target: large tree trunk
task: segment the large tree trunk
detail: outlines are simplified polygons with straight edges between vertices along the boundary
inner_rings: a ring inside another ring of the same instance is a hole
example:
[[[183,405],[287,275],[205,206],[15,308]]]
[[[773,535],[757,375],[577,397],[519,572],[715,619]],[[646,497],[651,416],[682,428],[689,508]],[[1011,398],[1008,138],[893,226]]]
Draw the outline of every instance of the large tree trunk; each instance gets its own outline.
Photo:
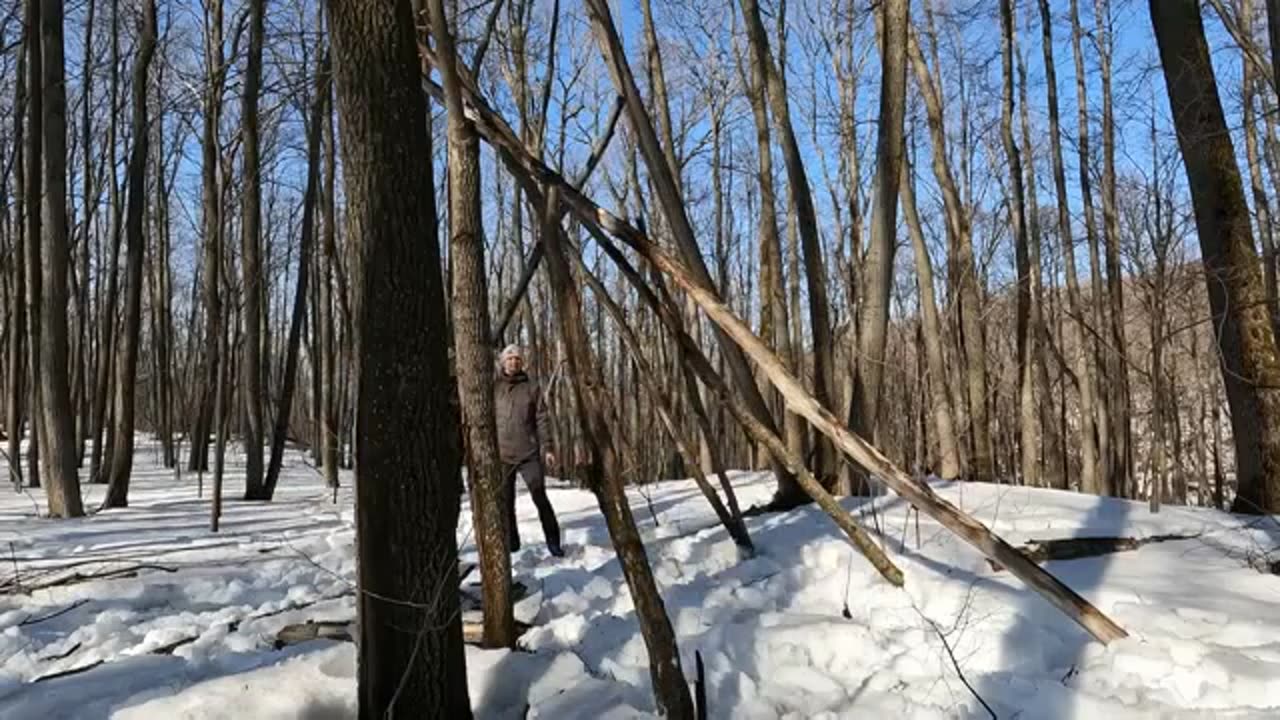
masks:
[[[467,434],[468,479],[471,489],[473,521],[480,554],[484,614],[483,643],[488,647],[514,647],[516,638],[511,593],[511,574],[506,489],[497,444],[493,382],[494,363],[491,347],[481,204],[480,141],[464,113],[455,43],[442,0],[427,0],[446,93],[448,119],[449,222],[453,291],[451,304],[456,364],[463,423]]]
[[[1194,205],[1211,311],[1218,331],[1223,376],[1231,412],[1239,488],[1232,509],[1238,513],[1280,513],[1280,364],[1251,232],[1249,213],[1230,135],[1221,106],[1198,4],[1195,0],[1151,0],[1150,7],[1172,111]]]
[[[358,370],[356,455],[357,539],[360,594],[358,691],[361,720],[408,714],[434,717],[471,718],[458,601],[456,526],[460,507],[460,455],[457,443],[457,414],[448,364],[444,289],[432,206],[422,200],[434,193],[412,15],[406,0],[331,0],[328,4],[336,74],[350,237],[357,247]]]
[[[243,144],[243,180],[244,190],[241,225],[241,261],[242,275],[244,343],[241,365],[241,387],[244,415],[244,442],[246,457],[245,500],[270,499],[263,481],[263,324],[264,296],[263,285],[266,280],[262,269],[260,146],[258,108],[262,72],[265,0],[249,0],[249,49],[245,74],[241,121]],[[287,413],[287,408],[281,407],[280,412]]]
[[[628,115],[649,169],[677,245],[704,288],[713,289],[713,284],[687,216],[676,185],[623,52],[606,6],[598,0],[588,0],[601,45],[616,87],[625,99]],[[719,331],[717,338],[737,385],[760,421],[770,427],[776,427],[745,356],[738,347]],[[779,464],[777,500],[783,501],[794,500],[797,494],[794,477]]]
[[[1034,305],[1038,297],[1039,267],[1032,267],[1029,245],[1021,153],[1013,132],[1015,31],[1013,10],[1011,0],[1001,0],[1000,11],[1002,34],[1002,86],[1001,136],[1008,165],[1011,189],[1010,216],[1016,251],[1017,295],[1016,319],[1017,331],[1017,362],[1019,393],[1019,417],[1018,426],[1021,480],[1024,485],[1040,485],[1039,468],[1040,440],[1039,436],[1038,409],[1035,402],[1035,366],[1038,320]]]
[[[862,302],[859,322],[857,359],[849,420],[849,427],[863,437],[874,438],[878,435],[879,412],[886,359],[885,355],[892,288],[892,278],[896,245],[897,208],[904,149],[904,124],[906,100],[906,65],[909,0],[889,0],[881,4],[882,17],[878,23],[881,37],[881,85],[877,142],[877,162],[874,202],[871,221],[871,239],[861,277],[865,285],[859,290]],[[952,478],[959,473],[958,466],[951,466]],[[932,288],[927,302],[933,306]],[[953,447],[949,461],[955,460]]]
[[[146,173],[150,136],[148,116],[148,71],[155,52],[157,37],[156,0],[148,0],[143,13],[138,56],[135,60],[132,81],[133,107],[132,134],[134,139],[127,170],[128,188],[126,231],[127,243],[127,277],[124,334],[117,370],[114,444],[108,489],[103,504],[104,508],[127,507],[129,483],[133,465],[136,395],[137,363],[141,338],[141,308],[143,260],[146,239],[143,233],[146,195]]]
[[[315,220],[321,159],[320,154],[322,130],[328,111],[330,72],[329,56],[326,49],[316,68],[315,93],[312,99],[311,118],[307,136],[307,154],[308,170],[304,194],[298,272],[287,342],[285,368],[271,441],[271,452],[263,489],[264,499],[271,499],[277,486],[282,465],[297,376],[298,357],[312,264],[312,250],[315,240]],[[326,463],[325,472],[330,472]]]
[[[68,271],[70,260],[66,196],[67,185],[66,110],[63,16],[63,0],[44,0],[40,18],[43,85],[43,158],[45,177],[42,212],[43,238],[43,281],[41,291],[40,373],[41,397],[45,419],[44,453],[47,470],[47,487],[51,515],[75,518],[84,514],[78,478],[74,417],[70,399],[68,355]]]
[[[1052,20],[1048,0],[1039,0],[1042,35],[1041,41],[1046,77],[1050,146],[1057,203],[1058,236],[1062,251],[1072,321],[1068,323],[1073,331],[1071,337],[1073,370],[1077,378],[1080,393],[1081,449],[1082,465],[1080,487],[1083,492],[1098,492],[1098,451],[1096,423],[1096,379],[1089,357],[1090,342],[1086,333],[1087,311],[1078,280],[1062,149],[1055,65],[1053,53]],[[1066,489],[1069,481],[1064,474],[1062,488]]]

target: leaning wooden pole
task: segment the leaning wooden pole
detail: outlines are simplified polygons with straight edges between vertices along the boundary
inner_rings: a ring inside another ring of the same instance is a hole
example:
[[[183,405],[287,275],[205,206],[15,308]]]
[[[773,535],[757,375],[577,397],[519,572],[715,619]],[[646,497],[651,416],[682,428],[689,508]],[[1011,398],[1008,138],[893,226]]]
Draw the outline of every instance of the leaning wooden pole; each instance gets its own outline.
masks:
[[[1125,631],[1085,599],[1015,549],[980,522],[936,495],[927,484],[916,481],[863,439],[844,428],[830,411],[822,407],[785,368],[779,358],[726,306],[710,292],[692,280],[691,271],[668,252],[650,241],[644,234],[573,188],[563,177],[529,154],[508,125],[484,100],[469,76],[463,83],[471,117],[478,131],[498,152],[514,177],[526,186],[543,183],[558,190],[569,209],[586,228],[596,227],[618,238],[675,281],[736,345],[752,357],[770,381],[784,396],[789,407],[810,422],[816,430],[831,438],[839,449],[878,477],[898,494],[1009,571],[1103,643],[1128,636]],[[428,80],[423,83],[431,94],[442,93],[441,88]]]
[[[716,371],[710,361],[690,335],[683,328],[680,314],[669,297],[659,298],[621,252],[597,228],[589,227],[605,251],[644,300],[667,327],[681,348],[686,365],[729,410],[734,419],[753,440],[763,445],[795,474],[800,485],[846,534],[858,549],[887,581],[900,588],[904,583],[903,574],[869,535],[837,501],[808,469],[802,459],[790,449],[778,435],[754,417],[747,406]],[[608,297],[603,285],[595,275],[584,268],[584,278],[606,308],[617,308]]]
[[[643,353],[641,341],[627,322],[623,313],[608,291],[582,260],[580,253],[573,255],[582,276],[598,301],[613,320],[620,337],[637,369],[637,376],[652,400],[660,420],[675,444],[678,451],[693,475],[696,485],[711,505],[718,518],[738,546],[749,552],[754,552],[754,547],[742,518],[738,515],[731,513],[708,480],[700,464],[697,451],[684,439],[681,429],[674,419],[671,399],[660,386],[657,373]]]
[[[570,371],[579,381],[572,384],[584,437],[591,451],[589,477],[634,602],[637,618],[648,654],[651,681],[660,713],[676,719],[693,718],[692,701],[682,670],[675,634],[650,568],[649,561],[622,484],[618,447],[607,419],[606,403],[582,314],[580,295],[572,277],[561,240],[560,211],[554,184],[541,199],[542,240],[546,249],[546,262],[562,338],[568,357]]]

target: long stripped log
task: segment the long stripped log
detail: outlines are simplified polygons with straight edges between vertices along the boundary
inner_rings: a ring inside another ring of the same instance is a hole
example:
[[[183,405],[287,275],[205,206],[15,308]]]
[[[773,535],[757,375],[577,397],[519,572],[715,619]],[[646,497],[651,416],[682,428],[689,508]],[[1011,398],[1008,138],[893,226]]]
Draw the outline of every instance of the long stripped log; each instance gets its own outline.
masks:
[[[579,253],[573,255],[587,283],[600,303],[613,320],[632,360],[637,366],[642,383],[654,402],[654,408],[680,454],[693,473],[693,479],[736,544],[750,552],[754,550],[746,528],[740,516],[732,515],[708,480],[698,461],[698,455],[684,438],[673,417],[671,400],[655,380],[656,374],[643,353],[641,342],[627,323],[622,312],[604,287],[585,264]]]
[[[602,247],[674,336],[685,356],[688,365],[698,376],[706,387],[724,403],[734,418],[753,440],[762,444],[796,475],[798,483],[848,536],[855,546],[887,581],[900,588],[903,584],[903,574],[868,534],[823,486],[808,469],[801,458],[790,449],[777,434],[755,418],[741,399],[714,369],[710,361],[683,327],[680,315],[669,298],[659,299],[622,253],[595,226],[587,226]],[[625,334],[631,332],[622,322],[616,307],[599,279],[584,266],[584,277],[598,299],[619,322],[619,328]]]
[[[1098,609],[1045,570],[1037,566],[975,518],[969,516],[894,465],[880,451],[842,426],[828,410],[822,407],[785,368],[780,360],[729,308],[691,279],[690,271],[671,254],[654,243],[633,226],[599,206],[568,183],[564,178],[527,152],[507,123],[487,104],[469,76],[463,82],[470,115],[480,134],[495,148],[514,176],[527,186],[546,183],[557,189],[563,201],[586,228],[594,226],[622,240],[666,275],[670,276],[734,342],[753,358],[773,384],[783,394],[789,407],[829,438],[853,460],[875,474],[894,491],[988,557],[1004,567],[1103,643],[1128,636],[1126,632]],[[430,80],[423,80],[427,91],[434,95],[442,90]]]

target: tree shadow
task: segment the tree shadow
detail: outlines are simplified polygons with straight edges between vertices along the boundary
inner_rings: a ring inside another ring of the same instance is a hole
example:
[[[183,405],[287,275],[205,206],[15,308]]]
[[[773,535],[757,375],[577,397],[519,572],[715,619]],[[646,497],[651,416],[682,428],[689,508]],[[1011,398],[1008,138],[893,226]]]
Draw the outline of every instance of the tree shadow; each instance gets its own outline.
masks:
[[[290,659],[324,651],[336,644],[330,641],[317,640],[276,651],[257,651],[227,654],[207,663],[192,665],[186,658],[170,655],[145,655],[118,659],[83,672],[36,683],[28,683],[12,694],[0,698],[0,718],[19,719],[63,718],[68,708],[74,708],[76,720],[109,720],[122,711],[154,700],[171,696],[194,685],[232,676],[243,675]],[[316,720],[344,715],[315,715]]]
[[[1024,588],[1013,608],[1016,615],[1015,623],[1001,636],[1001,672],[985,675],[974,684],[999,717],[1017,717],[1021,720],[1072,720],[1082,710],[1080,690],[1074,683],[1088,647],[1096,641],[1077,624],[1034,592]],[[1071,589],[1095,604],[1113,559],[1113,553],[1077,560],[1045,562],[1043,567]],[[1130,533],[1128,525],[1137,503],[1113,498],[1098,497],[1071,537],[1076,538],[1124,536]],[[1109,613],[1106,607],[1098,607],[1105,613]]]

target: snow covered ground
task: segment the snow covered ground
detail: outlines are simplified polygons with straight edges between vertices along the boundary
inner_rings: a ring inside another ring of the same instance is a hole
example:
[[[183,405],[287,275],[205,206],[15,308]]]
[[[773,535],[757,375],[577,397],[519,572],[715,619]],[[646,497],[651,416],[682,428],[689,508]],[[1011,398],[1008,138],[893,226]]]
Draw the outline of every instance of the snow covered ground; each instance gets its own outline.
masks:
[[[906,590],[889,588],[815,507],[748,520],[758,556],[742,558],[692,483],[678,480],[631,492],[634,507],[691,678],[696,650],[703,656],[712,718],[986,718],[979,694],[998,717],[1052,720],[1118,718],[1280,718],[1280,578],[1249,567],[1267,554],[1280,560],[1280,523],[1197,509],[1167,508],[1153,516],[1144,505],[1059,492],[995,486],[939,486],[938,491],[1015,542],[1062,537],[1196,535],[1097,558],[1049,563],[1048,568],[1127,629],[1132,637],[1105,647],[926,517],[918,518],[893,496],[871,503],[846,501],[868,526],[880,525],[886,547],[906,574]],[[355,717],[354,654],[351,643],[315,641],[275,651],[274,634],[287,623],[354,617],[352,495],[345,486],[334,505],[317,472],[291,454],[275,503],[236,502],[243,486],[234,457],[221,533],[208,532],[208,485],[199,500],[196,476],[160,470],[153,447],[140,450],[130,507],[70,522],[39,519],[45,498],[0,490],[0,589],[0,666],[0,720],[191,718],[331,719]],[[612,719],[646,717],[653,711],[644,651],[627,590],[592,495],[560,486],[550,492],[564,529],[567,558],[547,558],[533,504],[523,493],[518,502],[523,549],[514,555],[516,577],[532,589],[516,615],[535,624],[519,652],[467,650],[469,690],[478,718]],[[772,490],[768,475],[741,473],[734,477],[743,507],[766,499]],[[465,506],[460,533],[465,561],[476,557]],[[97,506],[103,487],[86,485],[86,506]]]

